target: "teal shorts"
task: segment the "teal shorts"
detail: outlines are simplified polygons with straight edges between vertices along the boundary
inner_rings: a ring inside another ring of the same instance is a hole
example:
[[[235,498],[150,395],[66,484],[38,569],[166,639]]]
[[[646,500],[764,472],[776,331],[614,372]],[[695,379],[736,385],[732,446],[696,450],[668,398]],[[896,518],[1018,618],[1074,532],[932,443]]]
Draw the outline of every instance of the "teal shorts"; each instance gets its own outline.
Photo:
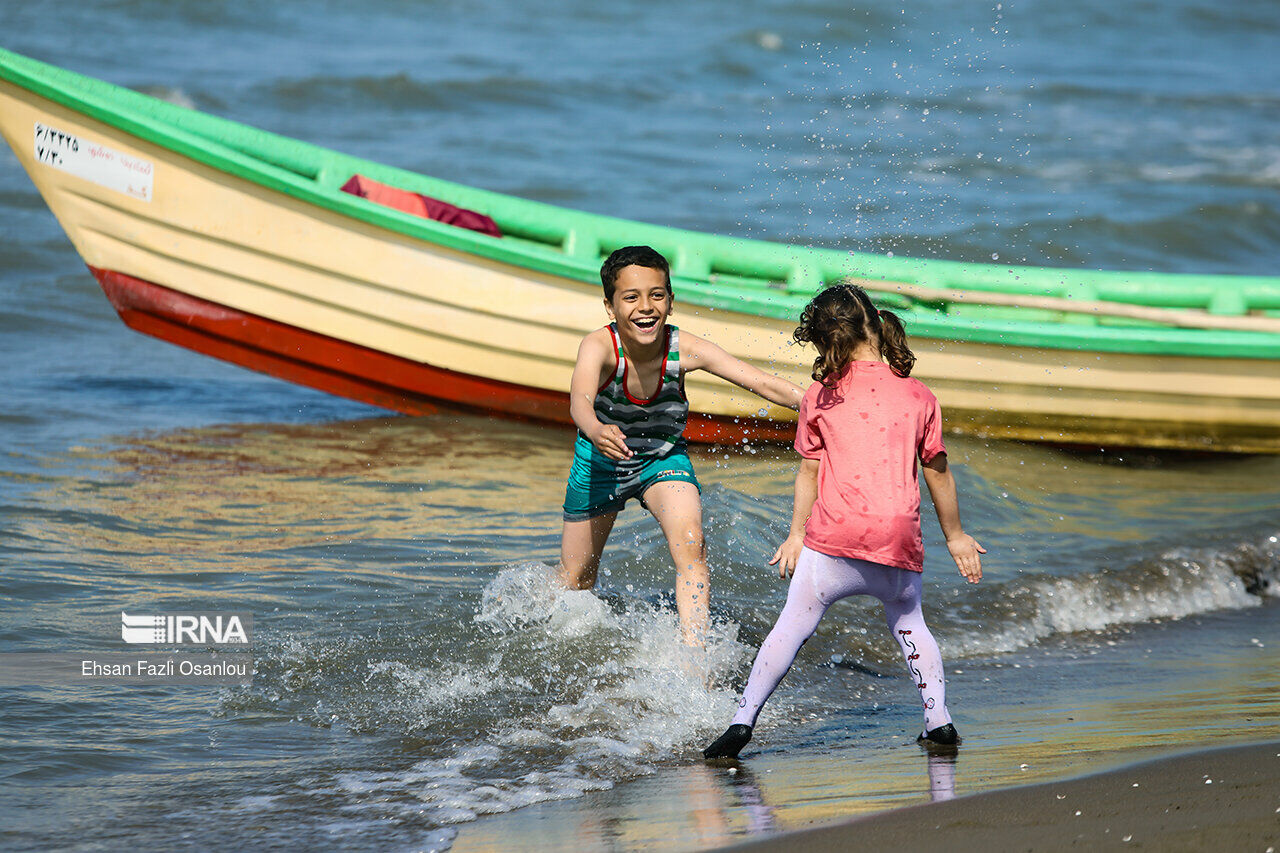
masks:
[[[602,454],[580,433],[576,441],[573,463],[568,480],[562,518],[567,521],[581,521],[620,511],[629,499],[636,498],[644,505],[643,494],[653,484],[666,481],[688,482],[701,491],[684,444],[678,445],[664,456],[648,460],[628,460],[618,464]]]

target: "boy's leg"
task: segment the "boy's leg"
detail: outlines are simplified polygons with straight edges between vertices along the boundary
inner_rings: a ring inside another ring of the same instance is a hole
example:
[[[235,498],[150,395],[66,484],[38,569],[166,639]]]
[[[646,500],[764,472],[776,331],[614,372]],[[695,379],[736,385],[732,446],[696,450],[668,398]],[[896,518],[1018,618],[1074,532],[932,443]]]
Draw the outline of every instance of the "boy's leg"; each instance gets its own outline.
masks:
[[[643,494],[644,503],[658,521],[667,541],[676,571],[675,593],[683,640],[688,645],[704,646],[709,617],[710,582],[702,526],[700,492],[694,484],[680,480],[667,480],[650,485]]]
[[[577,590],[593,588],[596,582],[601,555],[618,513],[612,512],[581,521],[565,520],[563,524],[560,572],[562,580],[567,588]]]

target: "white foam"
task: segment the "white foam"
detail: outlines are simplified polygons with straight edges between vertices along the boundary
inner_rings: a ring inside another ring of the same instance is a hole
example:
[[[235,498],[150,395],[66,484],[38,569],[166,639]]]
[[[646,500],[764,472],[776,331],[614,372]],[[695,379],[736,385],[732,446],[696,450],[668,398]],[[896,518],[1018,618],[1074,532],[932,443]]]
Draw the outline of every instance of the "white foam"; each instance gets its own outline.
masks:
[[[138,91],[177,106],[189,109],[196,109],[196,103],[186,92],[179,88],[161,85],[141,87]]]
[[[488,674],[468,669],[445,670],[425,668],[415,668],[398,661],[370,662],[365,680],[367,685],[380,675],[388,676],[393,690],[413,698],[418,707],[424,710],[450,706],[460,700],[486,694],[495,689],[497,682]]]
[[[446,669],[417,669],[398,661],[381,661],[370,664],[365,684],[378,687],[388,693],[406,719],[415,720],[423,725],[445,713],[451,713],[463,699],[473,699],[492,692],[500,685],[489,673],[457,666]]]
[[[1236,180],[1249,185],[1275,186],[1280,183],[1280,147],[1265,145],[1244,146],[1225,144],[1198,144],[1189,146],[1191,153],[1214,165],[1217,176]]]
[[[483,590],[476,622],[498,631],[511,631],[536,623],[548,623],[547,627],[564,633],[569,636],[580,636],[606,623],[610,617],[607,605],[591,592],[562,589],[550,569],[537,563],[527,563],[501,571]]]
[[[237,811],[251,812],[254,811],[267,811],[275,808],[278,801],[283,798],[279,795],[252,795],[241,798],[236,804]]]
[[[1026,593],[1034,608],[1033,612],[1019,612],[1019,606],[1002,625],[948,639],[948,647],[961,654],[991,654],[1022,648],[1052,635],[1099,630],[1214,611],[1260,606],[1262,598],[1250,594],[1222,554],[1175,551],[1163,555],[1154,566],[1065,577],[1043,577],[1026,582]]]
[[[370,665],[370,675],[396,692],[396,706],[419,709],[428,732],[433,712],[492,693],[526,710],[490,725],[472,744],[417,762],[405,771],[350,771],[335,778],[335,787],[360,808],[400,808],[439,824],[452,824],[545,801],[563,799],[610,788],[618,780],[643,775],[684,748],[697,744],[731,717],[737,696],[725,684],[754,652],[736,641],[736,625],[714,625],[705,650],[683,645],[675,615],[642,601],[623,602],[617,610],[592,592],[564,590],[546,565],[529,563],[504,568],[484,590],[474,624],[497,637],[504,652],[489,656],[486,672],[454,666],[438,670],[415,668],[393,660]]]
[[[760,47],[768,51],[773,52],[779,51],[783,46],[783,38],[778,34],[771,31],[758,31],[754,37],[755,43]]]

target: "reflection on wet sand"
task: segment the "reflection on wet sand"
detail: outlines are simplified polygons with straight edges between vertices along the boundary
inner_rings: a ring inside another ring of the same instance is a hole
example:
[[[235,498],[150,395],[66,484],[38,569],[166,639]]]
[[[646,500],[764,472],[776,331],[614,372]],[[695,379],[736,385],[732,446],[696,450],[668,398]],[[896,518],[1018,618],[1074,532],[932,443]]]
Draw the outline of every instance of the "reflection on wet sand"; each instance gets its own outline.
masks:
[[[665,849],[708,849],[848,815],[851,802],[865,802],[857,813],[954,798],[957,754],[928,754],[921,749],[920,755],[897,753],[890,759],[902,772],[874,775],[861,772],[841,755],[812,757],[793,773],[782,755],[747,761],[695,762],[591,796],[589,801],[535,807],[462,827],[452,847],[453,853],[484,853],[508,849],[511,837],[521,837],[527,849],[597,851],[660,846]],[[825,787],[824,795],[810,798],[795,790],[796,776],[818,776]],[[782,818],[773,802],[784,803]]]
[[[927,763],[930,799],[935,802],[955,799],[955,772],[958,754],[932,754],[928,756]]]

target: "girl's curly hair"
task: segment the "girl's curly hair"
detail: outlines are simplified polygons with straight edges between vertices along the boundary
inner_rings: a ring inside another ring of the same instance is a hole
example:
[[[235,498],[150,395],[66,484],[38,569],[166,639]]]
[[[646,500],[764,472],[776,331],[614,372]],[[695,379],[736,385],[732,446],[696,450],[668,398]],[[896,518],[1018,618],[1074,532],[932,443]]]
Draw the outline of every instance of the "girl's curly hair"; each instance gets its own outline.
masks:
[[[904,328],[898,317],[889,311],[877,310],[863,288],[852,284],[838,284],[821,291],[805,308],[793,336],[797,343],[812,343],[818,351],[811,376],[828,388],[835,387],[835,377],[852,361],[853,353],[859,344],[877,340],[880,352],[895,373],[904,377],[909,376],[916,359],[908,346]]]

